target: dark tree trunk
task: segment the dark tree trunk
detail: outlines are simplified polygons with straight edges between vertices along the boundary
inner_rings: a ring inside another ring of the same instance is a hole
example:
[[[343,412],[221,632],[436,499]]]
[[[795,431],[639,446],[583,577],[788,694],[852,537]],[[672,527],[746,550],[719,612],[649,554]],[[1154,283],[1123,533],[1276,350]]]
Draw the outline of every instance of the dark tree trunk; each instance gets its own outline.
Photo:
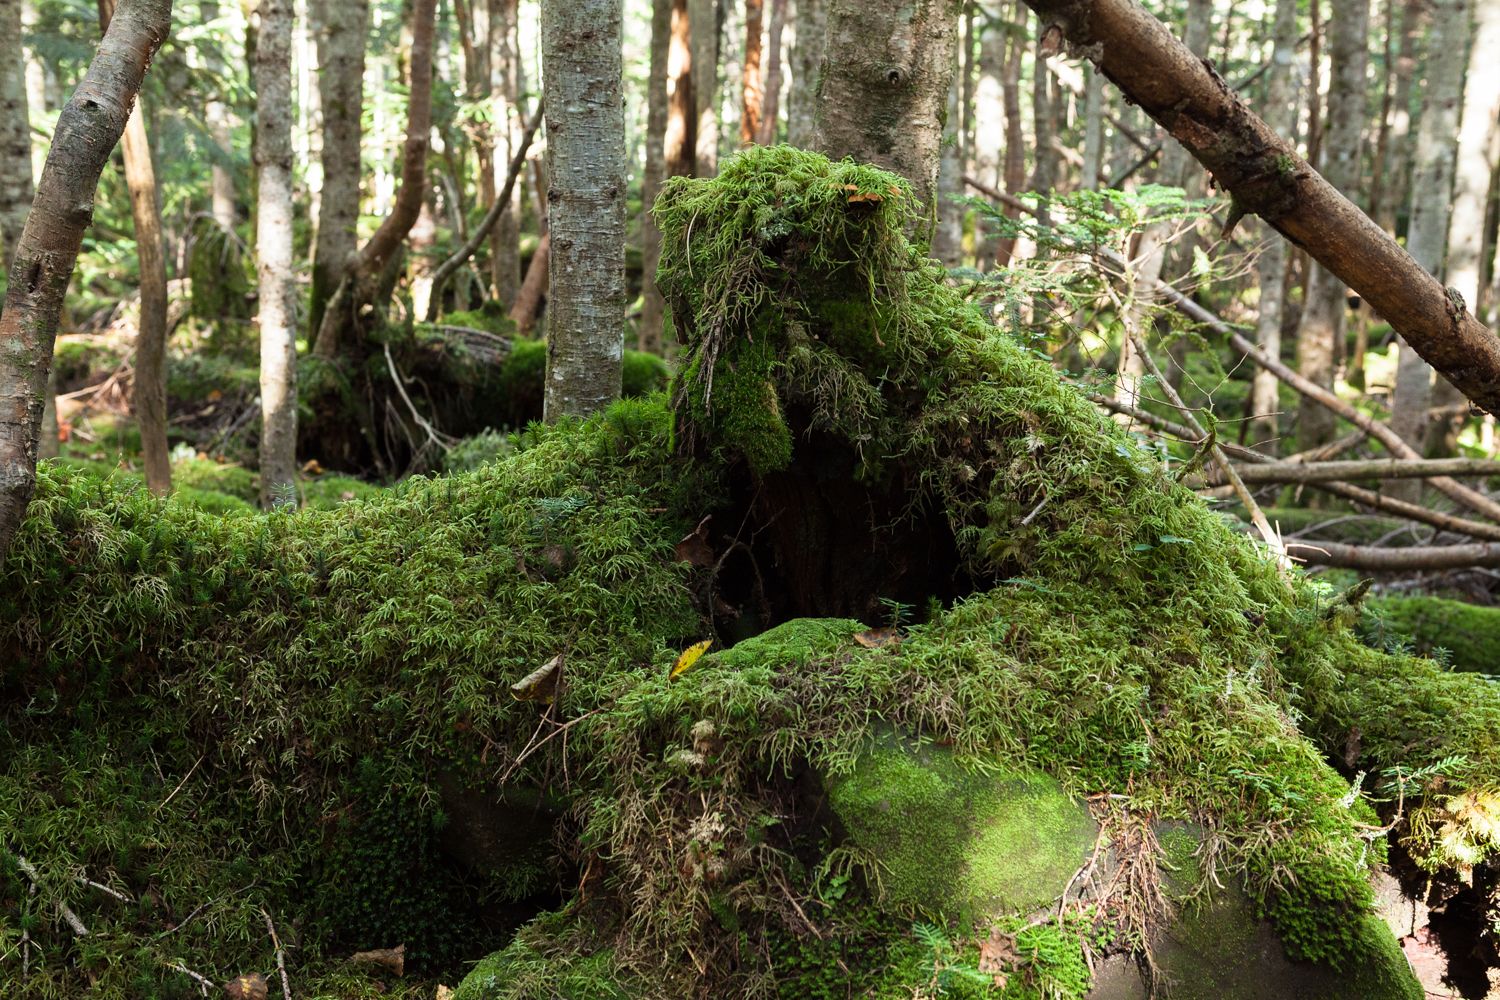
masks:
[[[318,335],[325,310],[358,247],[356,230],[359,212],[361,117],[369,0],[325,0],[326,29],[317,38],[320,71],[318,77],[323,127],[321,159],[323,174],[318,231],[313,256],[308,328],[310,337]]]

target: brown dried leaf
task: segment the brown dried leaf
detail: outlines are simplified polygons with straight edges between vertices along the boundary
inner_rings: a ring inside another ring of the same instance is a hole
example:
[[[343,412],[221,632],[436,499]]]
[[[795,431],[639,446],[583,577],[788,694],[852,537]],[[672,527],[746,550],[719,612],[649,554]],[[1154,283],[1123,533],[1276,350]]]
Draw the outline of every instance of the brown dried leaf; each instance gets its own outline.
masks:
[[[708,542],[707,525],[711,515],[702,520],[694,531],[685,537],[674,546],[674,559],[679,562],[686,562],[695,567],[702,567],[712,565],[714,558],[713,551]]]
[[[352,957],[356,963],[379,965],[393,972],[399,977],[404,976],[404,961],[405,945],[403,943],[392,949],[380,949],[357,953]]]
[[[542,666],[511,686],[513,697],[520,701],[538,701],[549,705],[554,699],[558,682],[562,672],[563,658],[562,654],[558,654]]]
[[[223,988],[233,1000],[266,1000],[268,990],[266,981],[262,975],[258,972],[238,976],[225,984]]]
[[[439,984],[436,990],[435,1000],[451,1000],[454,991],[447,986]]]
[[[996,984],[1003,986],[1005,982],[1005,974],[1020,963],[1022,957],[1015,951],[1015,940],[1013,936],[1002,933],[996,926],[991,931],[989,938],[980,944],[980,956],[978,971],[996,976]]]
[[[871,629],[858,633],[854,637],[855,641],[864,648],[878,648],[886,646],[899,644],[900,638],[897,629],[893,627],[881,627]]]

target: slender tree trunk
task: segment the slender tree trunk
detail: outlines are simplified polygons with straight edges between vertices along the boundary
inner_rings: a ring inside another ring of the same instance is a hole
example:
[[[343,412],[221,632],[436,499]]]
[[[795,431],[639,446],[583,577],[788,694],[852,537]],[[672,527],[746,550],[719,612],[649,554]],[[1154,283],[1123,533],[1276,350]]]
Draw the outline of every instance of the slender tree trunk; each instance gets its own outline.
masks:
[[[1382,173],[1382,192],[1375,220],[1391,235],[1395,236],[1398,211],[1407,201],[1409,168],[1411,156],[1410,109],[1412,84],[1417,64],[1417,42],[1422,32],[1428,9],[1425,0],[1403,0],[1401,33],[1395,62],[1389,150]]]
[[[762,145],[769,145],[775,142],[780,106],[780,94],[782,87],[782,38],[786,12],[787,0],[772,0],[772,11],[768,34],[768,50],[763,61],[763,75],[761,120],[756,141]]]
[[[0,0],[0,264],[8,271],[31,205],[34,192],[25,58],[22,46],[21,0]]]
[[[258,314],[261,350],[260,386],[261,390],[260,497],[262,508],[269,510],[279,493],[295,486],[297,403],[295,355],[295,277],[293,267],[293,195],[291,59],[292,0],[262,0],[254,66],[257,98],[256,161],[258,182],[257,229]]]
[[[1328,125],[1322,172],[1325,179],[1351,200],[1355,199],[1360,178],[1362,128],[1366,119],[1369,18],[1369,0],[1333,0],[1330,21],[1330,85],[1327,99]],[[1298,357],[1300,374],[1325,388],[1332,388],[1343,340],[1347,310],[1345,285],[1319,263],[1313,264],[1298,334]],[[1298,413],[1299,450],[1309,450],[1333,439],[1337,416],[1319,404],[1305,400]]]
[[[59,430],[56,395],[57,370],[54,364],[49,372],[46,384],[43,415],[39,435],[38,456],[40,460],[59,458],[60,453]]]
[[[976,78],[973,97],[973,127],[969,169],[973,176],[997,189],[1008,189],[1002,165],[1006,146],[1004,84],[1010,41],[1001,17],[992,16],[985,12],[978,30]],[[983,272],[994,259],[999,249],[998,237],[983,230],[980,220],[976,216],[974,238],[975,266]],[[1015,210],[1007,206],[1003,209],[1009,216]]]
[[[516,322],[518,336],[529,338],[535,330],[537,314],[549,285],[550,237],[545,231],[539,241],[516,301],[509,314],[510,318]]]
[[[323,173],[319,224],[313,254],[309,308],[309,334],[315,337],[321,328],[324,311],[357,249],[357,227],[360,199],[360,151],[366,40],[369,15],[368,0],[325,0],[325,30],[318,35],[319,81],[323,128],[321,160]]]
[[[937,184],[937,222],[932,241],[932,256],[951,269],[962,265],[963,206],[954,199],[964,194],[961,134],[962,118],[960,107],[961,93],[961,81],[956,73],[949,89],[946,117],[947,124],[945,140],[941,148]]]
[[[226,229],[232,229],[236,220],[236,195],[230,161],[232,146],[227,108],[222,100],[212,100],[205,105],[205,118],[210,135],[216,147],[210,169],[210,191],[212,215],[217,222]],[[315,11],[319,22],[317,37],[321,49],[327,0],[310,0],[309,13]],[[220,16],[220,6],[217,0],[205,0],[198,5],[204,23],[212,22]],[[209,71],[223,77],[225,67],[216,55],[210,54],[207,63]]]
[[[1085,106],[1084,149],[1080,186],[1084,190],[1095,190],[1099,187],[1104,153],[1103,114],[1103,77],[1091,65],[1086,67],[1087,83]]]
[[[161,496],[171,492],[171,468],[166,433],[166,387],[165,368],[168,298],[166,266],[153,162],[140,103],[136,101],[121,138],[122,157],[131,204],[140,277],[138,330],[135,346],[135,368],[132,385],[132,409],[141,434],[145,478],[148,489]],[[107,33],[114,10],[114,0],[99,0],[97,9],[102,34]]]
[[[1460,120],[1464,62],[1457,54],[1463,52],[1469,33],[1469,0],[1435,0],[1428,64],[1428,79],[1420,116],[1413,164],[1411,213],[1406,246],[1417,264],[1441,280],[1442,276],[1455,164],[1455,140]],[[1398,339],[1398,363],[1392,401],[1392,429],[1420,452],[1424,450],[1428,420],[1426,411],[1432,404],[1432,368],[1403,339]],[[1386,484],[1382,492],[1413,503],[1420,494],[1420,483]],[[1452,53],[1452,58],[1439,58],[1439,53]]]
[[[1320,157],[1323,128],[1321,117],[1322,108],[1321,85],[1321,60],[1323,37],[1323,26],[1321,20],[1321,8],[1323,0],[1310,0],[1309,76],[1307,89],[1308,99],[1308,128],[1306,142],[1306,157],[1308,162],[1316,166],[1320,164]]]
[[[666,177],[667,165],[665,143],[669,114],[668,75],[673,37],[673,0],[653,0],[653,12],[648,85],[648,116],[645,143],[645,169],[642,181],[642,213],[640,225],[643,260],[642,296],[643,301],[638,340],[641,350],[661,355],[664,306],[664,299],[654,280],[661,252],[662,240],[653,212],[654,203]]]
[[[1023,190],[1026,182],[1024,128],[1022,118],[1021,91],[1021,76],[1022,62],[1026,46],[1026,33],[1030,10],[1017,0],[1016,6],[1017,20],[1016,34],[1006,47],[1007,52],[1002,83],[1002,92],[1005,116],[1005,144],[1003,177],[1006,193],[1016,194]],[[996,267],[1007,266],[1014,252],[1015,239],[1007,237],[998,242],[994,263]],[[1015,209],[1008,208],[1006,214],[1012,218],[1018,217]]]
[[[696,150],[696,102],[694,91],[688,0],[671,0],[671,31],[667,74],[669,87],[667,126],[664,136],[664,154],[667,176],[693,176]]]
[[[760,73],[761,64],[763,0],[745,0],[745,54],[742,67],[742,91],[740,133],[741,146],[748,146],[754,143],[759,132],[762,100]]]
[[[424,199],[426,164],[431,128],[432,55],[434,34],[435,0],[415,0],[406,137],[403,148],[401,185],[390,213],[343,273],[336,302],[330,302],[319,328],[313,354],[329,359],[337,355],[343,328],[351,322],[359,305],[371,294],[369,287],[401,246],[420,212]]]
[[[518,37],[519,24],[517,0],[491,0],[489,24],[491,34],[489,63],[493,81],[488,92],[500,95],[494,105],[496,113],[493,153],[487,179],[491,202],[497,186],[503,182],[508,163],[515,154],[515,146],[524,123],[520,118],[525,114]],[[497,299],[508,307],[515,302],[520,286],[520,198],[512,198],[492,231],[491,244],[492,278]]]
[[[929,214],[934,209],[944,113],[954,72],[960,7],[958,0],[920,0],[901,7],[863,4],[853,0],[830,0],[828,7],[827,44],[816,119],[816,147],[834,158],[848,156],[892,170],[911,181],[917,203]]]
[[[959,67],[961,76],[960,99],[961,113],[959,127],[961,172],[969,173],[975,170],[974,157],[975,125],[975,71],[976,43],[974,22],[977,3],[973,0],[967,0],[964,5],[960,51]]]
[[[787,143],[797,148],[812,149],[815,143],[816,95],[825,45],[826,29],[826,0],[796,0],[795,40],[791,55],[792,67],[792,83],[788,103],[788,128]]]
[[[438,265],[432,258],[436,248],[437,222],[430,199],[426,199],[410,232],[409,239],[410,254],[407,260],[407,274],[413,305],[413,314],[419,318],[427,316],[434,285],[433,275]]]
[[[1052,143],[1057,135],[1057,120],[1053,97],[1054,86],[1052,75],[1046,66],[1046,57],[1042,49],[1047,43],[1045,28],[1039,23],[1033,72],[1032,92],[1033,148],[1034,156],[1032,170],[1028,183],[1029,190],[1045,195],[1051,192],[1057,182],[1059,156]],[[1038,219],[1045,225],[1050,221],[1044,199]]]
[[[1373,219],[1379,220],[1386,186],[1384,176],[1389,155],[1395,62],[1393,47],[1397,33],[1395,12],[1397,0],[1385,0],[1386,29],[1384,33],[1382,66],[1381,105],[1372,169],[1372,179],[1366,213]],[[1365,359],[1368,352],[1368,333],[1372,312],[1368,302],[1362,299],[1354,316],[1355,330],[1355,345],[1347,366],[1347,379],[1352,388],[1362,392],[1366,389],[1365,370]]]
[[[1294,120],[1292,68],[1298,36],[1297,0],[1279,0],[1275,12],[1272,60],[1267,82],[1267,100],[1263,116],[1267,125],[1280,134],[1287,134]],[[1268,356],[1279,359],[1286,290],[1286,244],[1283,238],[1269,227],[1264,227],[1268,244],[1257,263],[1260,293],[1256,329],[1256,342]],[[1279,452],[1279,381],[1271,371],[1257,369],[1252,388],[1253,435],[1259,449],[1272,457]]]
[[[688,0],[689,26],[692,55],[693,90],[696,108],[694,170],[696,177],[716,177],[719,140],[718,74],[719,67],[721,3],[729,0]]]
[[[544,419],[552,423],[567,415],[587,417],[620,397],[626,301],[624,270],[626,163],[622,68],[622,0],[542,0],[542,42],[548,142],[547,155],[550,250]]]
[[[34,492],[39,432],[58,321],[84,233],[90,224],[99,175],[124,130],[147,66],[170,30],[170,4],[165,0],[123,0],[85,75],[62,110],[32,208],[12,261],[4,308],[0,313],[0,561],[5,553]]]

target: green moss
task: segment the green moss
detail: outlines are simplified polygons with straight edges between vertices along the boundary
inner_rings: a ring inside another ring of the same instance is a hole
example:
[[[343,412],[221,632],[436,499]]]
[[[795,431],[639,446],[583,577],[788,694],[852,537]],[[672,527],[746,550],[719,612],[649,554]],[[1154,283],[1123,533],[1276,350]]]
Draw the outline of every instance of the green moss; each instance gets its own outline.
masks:
[[[450,325],[468,327],[483,330],[501,336],[512,338],[516,335],[517,325],[515,321],[510,319],[503,304],[496,300],[486,300],[478,310],[449,313],[444,315],[442,322]]]
[[[331,509],[350,500],[372,500],[382,495],[388,488],[344,476],[327,474],[306,481],[300,486],[308,507],[323,509]]]
[[[913,745],[888,733],[870,753],[861,757],[852,772],[829,781],[829,801],[857,844],[874,858],[878,868],[871,876],[893,903],[970,924],[1009,910],[1025,910],[1054,900],[1095,843],[1097,829],[1085,807],[1069,798],[1052,778],[1030,772],[998,777],[958,767],[949,748]]]
[[[202,459],[191,459],[172,463],[173,486],[204,492],[215,492],[249,502],[255,501],[258,495],[253,473],[240,465],[222,464]]]
[[[1446,649],[1452,669],[1490,674],[1500,673],[1500,608],[1485,607],[1452,600],[1426,596],[1382,598],[1369,602],[1374,616],[1363,625],[1363,631],[1374,643],[1381,644],[1400,635],[1410,636],[1416,653],[1429,656],[1439,649]]]
[[[250,503],[236,496],[213,490],[198,489],[190,486],[183,486],[176,489],[176,496],[180,502],[192,505],[206,513],[222,516],[254,514],[257,510]]]
[[[453,1000],[626,1000],[640,993],[627,990],[616,977],[609,949],[580,955],[567,948],[560,948],[546,937],[546,930],[559,924],[556,918],[544,917],[520,936],[505,950],[492,954],[479,962],[454,992]]]
[[[728,669],[736,669],[769,663],[804,664],[812,657],[821,654],[826,655],[851,644],[852,637],[867,627],[857,620],[803,618],[786,622],[756,636],[743,640],[726,650],[709,652],[700,660],[699,667],[718,665]]]

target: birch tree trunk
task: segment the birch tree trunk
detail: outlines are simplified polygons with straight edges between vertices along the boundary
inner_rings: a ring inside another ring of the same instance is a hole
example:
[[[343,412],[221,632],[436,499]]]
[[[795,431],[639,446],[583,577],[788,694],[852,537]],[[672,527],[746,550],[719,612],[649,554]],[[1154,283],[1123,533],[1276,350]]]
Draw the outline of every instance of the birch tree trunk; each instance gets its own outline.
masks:
[[[1262,116],[1267,125],[1280,134],[1287,134],[1294,120],[1292,71],[1298,37],[1297,0],[1279,0],[1274,15],[1272,62],[1268,72],[1266,105]],[[1264,227],[1267,244],[1257,263],[1259,298],[1255,341],[1269,357],[1280,358],[1282,324],[1286,291],[1286,244],[1283,238],[1269,227]],[[1253,438],[1262,452],[1275,456],[1279,450],[1279,381],[1273,372],[1257,368],[1252,387]]]
[[[797,148],[812,149],[815,142],[816,95],[826,36],[826,0],[796,0],[795,38],[791,56],[792,70],[792,84],[788,101],[788,124],[787,143]]]
[[[721,3],[728,0],[688,0],[689,26],[692,55],[693,90],[696,108],[694,163],[695,177],[716,177],[719,139],[718,68],[719,59]]]
[[[904,6],[867,5],[853,0],[829,0],[826,45],[816,117],[816,147],[835,159],[847,156],[896,172],[911,181],[918,204],[931,214],[935,203],[943,120],[953,78],[961,3],[957,0],[919,0]]]
[[[780,94],[782,87],[782,42],[787,0],[772,0],[772,13],[768,30],[767,51],[763,60],[761,121],[755,141],[762,145],[772,145],[775,141],[780,109]]]
[[[309,308],[309,336],[315,338],[321,327],[324,311],[357,249],[357,224],[359,215],[361,118],[369,11],[368,0],[325,0],[326,29],[318,35],[319,81],[323,128],[321,160],[323,175],[319,222],[313,254]]]
[[[279,492],[295,486],[295,456],[297,409],[295,353],[295,279],[293,267],[293,197],[291,57],[292,0],[262,0],[255,60],[257,126],[255,156],[258,180],[257,229],[258,316],[261,352],[260,385],[261,392],[260,497],[262,509],[270,509]]]
[[[671,33],[669,46],[667,76],[668,84],[668,117],[663,142],[667,176],[693,176],[696,150],[696,100],[694,94],[688,0],[671,0]]]
[[[170,458],[166,435],[166,391],[165,362],[168,298],[166,267],[153,162],[140,103],[136,101],[121,137],[122,160],[131,204],[140,278],[138,330],[135,345],[135,368],[132,384],[132,410],[141,432],[145,483],[154,494],[165,495],[171,492]],[[101,34],[106,34],[115,8],[114,0],[97,0]]]
[[[26,64],[22,44],[21,0],[0,0],[0,264],[8,272],[31,205],[34,192],[28,103],[26,85]]]
[[[487,93],[494,95],[493,151],[486,176],[487,204],[493,201],[497,186],[503,183],[508,164],[514,155],[524,113],[524,90],[518,41],[518,0],[491,0],[488,22],[490,34],[488,64],[492,77]],[[508,307],[516,301],[520,284],[520,197],[515,197],[504,209],[492,232],[491,243],[492,278],[497,299]]]
[[[932,240],[932,256],[949,268],[959,267],[962,262],[963,206],[954,199],[963,194],[963,174],[961,132],[962,116],[960,104],[961,92],[961,81],[956,73],[949,89],[946,116],[945,140],[940,151],[936,196],[937,223]]]
[[[626,299],[624,273],[626,166],[622,63],[622,0],[543,0],[541,25],[547,136],[549,271],[544,419],[553,423],[566,415],[587,417],[620,398]]]
[[[755,143],[759,133],[762,100],[760,75],[762,50],[763,0],[745,0],[745,54],[742,66],[742,90],[740,132],[741,146],[748,146]]]
[[[639,331],[640,350],[661,355],[664,306],[664,299],[654,281],[661,251],[662,239],[653,214],[654,203],[665,179],[667,166],[665,144],[669,113],[668,76],[672,39],[673,0],[653,0],[653,11],[648,84],[648,116],[645,140],[645,168],[642,181],[642,210],[640,227],[643,261],[642,294],[643,303]]]
[[[102,170],[124,130],[147,67],[171,28],[169,0],[123,0],[85,75],[62,110],[32,208],[11,265],[4,309],[0,314],[0,562],[34,492],[39,430],[59,317],[84,234],[92,220],[95,190]]]
[[[1455,55],[1449,58],[1429,58],[1427,87],[1423,100],[1413,161],[1411,212],[1406,246],[1417,264],[1441,280],[1448,227],[1456,153],[1454,140],[1460,121],[1464,61]],[[1428,410],[1432,403],[1432,369],[1403,338],[1399,338],[1396,380],[1392,396],[1392,429],[1419,452],[1424,450]],[[1434,54],[1463,52],[1469,29],[1469,0],[1433,0],[1434,16],[1428,51]],[[1383,493],[1414,503],[1421,491],[1421,482],[1384,484]]]
[[[1369,0],[1332,0],[1330,22],[1330,82],[1327,103],[1328,129],[1321,173],[1330,184],[1353,201],[1360,181],[1361,141],[1366,114],[1369,18]],[[1342,344],[1347,310],[1345,285],[1319,263],[1313,264],[1298,334],[1299,373],[1322,387],[1332,389]],[[1298,415],[1298,449],[1306,451],[1333,439],[1337,417],[1320,404],[1304,399]]]

